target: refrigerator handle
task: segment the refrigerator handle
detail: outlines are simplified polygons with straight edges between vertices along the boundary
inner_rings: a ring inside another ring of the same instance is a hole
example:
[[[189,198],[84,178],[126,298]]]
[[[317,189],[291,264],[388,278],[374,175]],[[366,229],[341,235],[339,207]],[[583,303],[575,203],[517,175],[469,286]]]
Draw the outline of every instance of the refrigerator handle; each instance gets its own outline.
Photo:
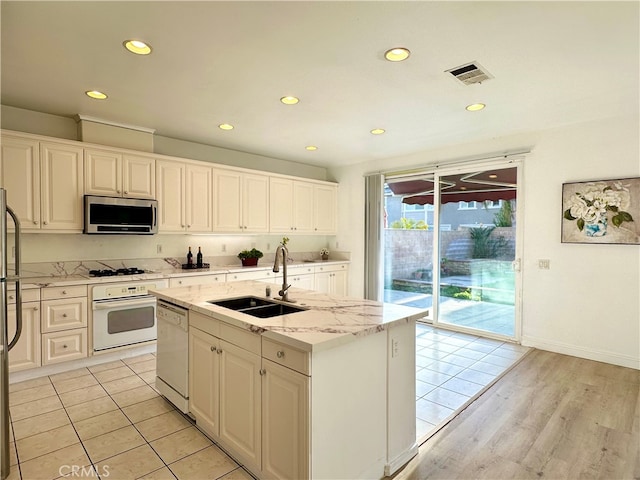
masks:
[[[16,331],[13,339],[9,342],[8,347],[9,352],[14,347],[20,338],[22,331],[22,310],[21,291],[20,276],[21,254],[20,250],[21,234],[20,222],[17,216],[9,206],[6,206],[7,213],[11,216],[14,222],[15,226],[15,279],[7,279],[9,280],[15,281],[16,287]]]

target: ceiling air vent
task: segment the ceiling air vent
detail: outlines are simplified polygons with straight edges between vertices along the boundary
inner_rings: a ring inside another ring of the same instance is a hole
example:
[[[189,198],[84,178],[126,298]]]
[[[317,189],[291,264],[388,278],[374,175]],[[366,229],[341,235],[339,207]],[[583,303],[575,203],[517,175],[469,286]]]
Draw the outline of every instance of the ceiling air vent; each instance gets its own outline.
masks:
[[[452,75],[461,82],[466,85],[480,83],[494,77],[475,61],[467,64],[445,71]]]

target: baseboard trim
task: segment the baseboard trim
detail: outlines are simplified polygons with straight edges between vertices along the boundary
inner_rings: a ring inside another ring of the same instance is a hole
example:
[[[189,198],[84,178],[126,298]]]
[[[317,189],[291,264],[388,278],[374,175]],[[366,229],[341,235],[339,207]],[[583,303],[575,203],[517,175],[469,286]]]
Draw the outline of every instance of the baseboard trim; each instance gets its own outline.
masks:
[[[399,469],[412,459],[413,457],[417,455],[419,450],[417,442],[408,449],[404,451],[399,455],[393,459],[392,459],[385,465],[384,472],[385,476],[391,476]]]
[[[631,356],[611,352],[602,350],[591,349],[561,342],[550,341],[546,339],[528,335],[523,335],[522,340],[522,345],[535,348],[587,359],[611,364],[634,369],[640,370],[640,358],[635,358]]]

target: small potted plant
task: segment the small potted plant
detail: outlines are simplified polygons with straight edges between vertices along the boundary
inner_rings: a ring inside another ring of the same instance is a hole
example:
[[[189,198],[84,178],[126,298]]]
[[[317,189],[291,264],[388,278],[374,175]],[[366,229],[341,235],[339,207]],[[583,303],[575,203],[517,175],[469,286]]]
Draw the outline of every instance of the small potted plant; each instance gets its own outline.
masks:
[[[324,260],[328,260],[330,251],[326,248],[322,248],[320,251],[321,259]]]
[[[263,257],[263,253],[255,248],[250,249],[252,250],[244,250],[240,252],[237,256],[241,260],[243,267],[248,266],[256,266],[258,262],[258,259]]]

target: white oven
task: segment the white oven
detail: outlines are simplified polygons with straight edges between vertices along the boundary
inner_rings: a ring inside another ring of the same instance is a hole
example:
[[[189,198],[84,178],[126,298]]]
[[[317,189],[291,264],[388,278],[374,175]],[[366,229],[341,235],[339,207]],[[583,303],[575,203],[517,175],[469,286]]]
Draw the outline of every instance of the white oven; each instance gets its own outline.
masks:
[[[98,351],[157,339],[156,305],[156,298],[148,294],[149,290],[168,287],[168,280],[150,280],[141,282],[125,282],[97,285],[92,288],[92,300],[93,350]]]

